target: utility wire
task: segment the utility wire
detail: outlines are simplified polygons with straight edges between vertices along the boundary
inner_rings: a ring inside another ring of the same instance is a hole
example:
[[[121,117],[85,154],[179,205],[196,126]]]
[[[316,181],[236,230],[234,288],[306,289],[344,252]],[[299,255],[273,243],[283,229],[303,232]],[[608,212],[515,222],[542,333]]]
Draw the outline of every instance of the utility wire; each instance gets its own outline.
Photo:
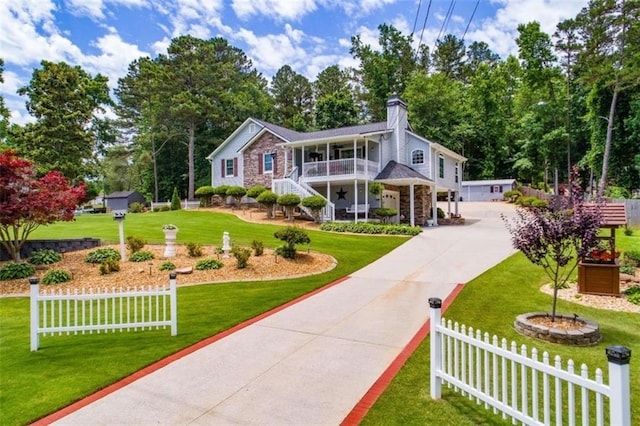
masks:
[[[462,41],[464,41],[466,35],[471,23],[473,19],[479,4],[480,0],[477,0],[476,4],[469,20],[462,37]]]
[[[429,15],[430,11],[431,3],[432,5],[432,0],[429,0],[429,1],[427,12],[424,21],[418,45],[419,47],[422,43],[422,40],[426,25]]]
[[[413,35],[415,32],[416,27],[418,18],[419,16],[421,5],[422,0],[420,0],[418,6],[415,18],[414,23],[413,29],[411,34],[413,37]]]
[[[437,38],[436,43],[438,39],[439,41],[442,34],[445,30],[454,7],[455,3],[456,0],[452,0],[449,7],[446,15]],[[434,44],[434,48],[435,50],[435,46]]]

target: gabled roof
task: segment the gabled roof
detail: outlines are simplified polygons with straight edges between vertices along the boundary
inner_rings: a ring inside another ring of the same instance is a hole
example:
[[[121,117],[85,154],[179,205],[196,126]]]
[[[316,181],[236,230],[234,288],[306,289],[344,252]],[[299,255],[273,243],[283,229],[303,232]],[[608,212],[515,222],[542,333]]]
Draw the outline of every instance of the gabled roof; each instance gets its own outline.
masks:
[[[410,167],[399,163],[392,159],[376,177],[375,180],[394,185],[405,185],[410,183],[433,184],[433,181]]]
[[[586,203],[584,204],[585,209],[590,210],[599,209],[601,215],[600,226],[605,227],[617,227],[627,225],[626,208],[625,203],[606,203],[602,204]]]
[[[386,122],[381,122],[337,128],[310,132],[299,132],[276,125],[260,120],[254,120],[264,126],[265,128],[278,136],[286,142],[292,142],[319,141],[325,139],[332,139],[338,137],[343,137],[363,135],[373,133],[390,130],[387,126]]]
[[[137,194],[142,195],[135,191],[115,191],[117,192],[113,192],[105,197],[103,198],[110,199],[123,198],[127,198],[133,194]]]

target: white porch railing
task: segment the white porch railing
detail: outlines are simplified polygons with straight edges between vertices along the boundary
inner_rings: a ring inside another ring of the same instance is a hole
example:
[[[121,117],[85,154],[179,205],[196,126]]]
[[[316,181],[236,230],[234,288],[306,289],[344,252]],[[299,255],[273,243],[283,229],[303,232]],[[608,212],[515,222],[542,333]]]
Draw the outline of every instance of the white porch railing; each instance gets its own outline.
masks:
[[[377,175],[379,166],[377,162],[356,158],[344,159],[304,163],[301,176],[305,179],[317,180],[316,178],[348,177],[372,179]]]
[[[510,350],[505,339],[498,346],[498,338],[494,335],[491,343],[488,334],[462,326],[441,319],[441,299],[430,298],[430,337],[431,341],[430,394],[433,399],[441,399],[441,388],[444,383],[488,408],[493,407],[494,413],[501,412],[504,419],[510,418],[513,424],[539,425],[590,424],[631,425],[629,364],[631,353],[630,349],[620,346],[611,346],[606,349],[609,365],[609,385],[603,384],[603,371],[595,369],[595,380],[589,379],[588,367],[583,364],[579,373],[574,371],[574,362],[569,360],[564,370],[559,356],[554,357],[554,365],[550,365],[548,352],[544,352],[542,361],[537,360],[537,349],[532,349],[530,357],[524,344],[519,352],[516,343],[512,341]],[[608,397],[609,416],[605,423],[605,401]]]
[[[152,287],[109,292],[77,291],[72,292],[50,291],[40,294],[38,277],[30,277],[31,351],[38,351],[40,335],[64,334],[109,331],[118,331],[171,327],[171,336],[177,335],[176,273],[170,273],[169,287]]]
[[[302,182],[296,182],[291,179],[274,179],[272,182],[272,191],[278,195],[282,195],[290,193],[297,194],[301,199],[307,197],[317,195],[326,198],[319,193],[310,186]],[[327,200],[327,204],[320,212],[320,217],[323,222],[335,220],[335,204]],[[303,206],[298,206],[310,216],[312,215],[311,210]]]

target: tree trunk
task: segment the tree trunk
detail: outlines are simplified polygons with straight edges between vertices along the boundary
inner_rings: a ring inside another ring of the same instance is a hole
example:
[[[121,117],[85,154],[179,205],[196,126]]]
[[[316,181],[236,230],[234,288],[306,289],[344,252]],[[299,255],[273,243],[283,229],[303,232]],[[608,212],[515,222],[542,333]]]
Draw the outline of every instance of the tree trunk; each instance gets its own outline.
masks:
[[[195,139],[195,124],[192,122],[189,127],[189,132],[188,155],[188,200],[192,200],[196,197],[194,195],[195,175],[194,155]]]
[[[605,149],[603,157],[602,172],[598,193],[598,197],[603,197],[607,184],[608,165],[611,149],[614,118],[618,95],[619,82],[617,78],[613,90],[613,94],[611,102],[606,135]]]

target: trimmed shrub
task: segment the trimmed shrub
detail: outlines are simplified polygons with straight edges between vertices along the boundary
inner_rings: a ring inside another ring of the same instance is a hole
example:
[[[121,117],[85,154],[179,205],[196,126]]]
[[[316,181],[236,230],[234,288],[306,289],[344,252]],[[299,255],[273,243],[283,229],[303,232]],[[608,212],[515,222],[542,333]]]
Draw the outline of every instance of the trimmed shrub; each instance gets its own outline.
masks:
[[[186,245],[188,256],[193,258],[200,257],[203,255],[203,248],[202,244],[193,242],[188,242]]]
[[[422,232],[422,228],[415,226],[411,226],[403,224],[377,224],[362,222],[328,222],[321,225],[320,229],[324,231],[335,232],[347,232],[363,234],[378,234],[415,236]]]
[[[263,255],[264,249],[264,245],[263,241],[255,240],[253,240],[251,246],[254,251],[254,255],[257,257]]]
[[[62,258],[61,254],[52,249],[43,249],[32,252],[30,258],[29,256],[28,262],[33,265],[47,265],[59,262]]]
[[[267,190],[264,186],[260,185],[255,185],[247,190],[246,192],[246,196],[252,198],[256,199],[261,193]]]
[[[104,275],[120,271],[120,265],[118,259],[109,258],[101,262],[99,270],[100,275]]]
[[[197,188],[194,194],[196,197],[200,199],[200,206],[205,207],[212,205],[213,196],[215,195],[214,188],[211,186],[204,186]]]
[[[251,250],[247,248],[243,248],[238,246],[234,246],[231,252],[235,258],[237,262],[237,268],[242,269],[246,268],[249,259],[251,254]]]
[[[237,206],[240,206],[242,197],[246,194],[246,190],[244,187],[240,186],[230,186],[227,190],[226,195],[229,196],[233,197]]]
[[[142,262],[151,260],[155,258],[155,256],[152,252],[148,251],[139,251],[134,253],[129,257],[129,261],[134,262]]]
[[[56,269],[54,269],[47,272],[43,277],[41,283],[47,285],[53,285],[62,283],[67,282],[71,280],[71,275],[67,271]]]
[[[11,262],[6,264],[0,268],[0,281],[25,278],[32,276],[35,272],[35,268],[27,263],[23,262]]]
[[[374,209],[374,213],[381,218],[381,219],[384,224],[388,223],[391,217],[395,216],[399,213],[396,209],[390,208],[385,208],[382,207]]]
[[[175,263],[174,265],[172,262],[166,262],[162,263],[159,268],[160,271],[170,271],[176,269]]]
[[[279,247],[277,251],[283,258],[294,259],[296,256],[296,251],[295,244],[309,244],[311,241],[308,235],[305,231],[298,227],[288,226],[288,227],[281,229],[274,233],[274,237],[285,242],[286,246]]]
[[[144,211],[144,206],[142,203],[136,202],[134,202],[129,205],[128,210],[129,213],[140,213]]]
[[[312,214],[315,222],[320,222],[320,211],[327,205],[327,201],[324,197],[317,195],[313,195],[315,196],[311,196],[303,198],[300,203],[303,206],[312,210]]]
[[[178,192],[177,187],[174,187],[174,188],[171,200],[170,210],[181,210],[181,201]]]
[[[437,218],[440,219],[444,219],[446,216],[444,211],[439,207],[437,207]]]
[[[222,205],[226,204],[226,200],[227,196],[226,193],[229,187],[229,185],[221,185],[219,186],[214,188],[214,193],[215,195],[219,200]]]
[[[519,199],[519,198],[523,196],[522,192],[518,190],[512,190],[504,192],[503,197],[510,203],[516,203]]]
[[[195,269],[198,270],[206,270],[219,269],[223,267],[223,263],[220,261],[216,259],[208,258],[209,259],[205,259],[199,260],[196,264]]]
[[[170,206],[165,205],[160,207],[155,207],[153,210],[153,212],[162,212],[171,211]]]
[[[140,251],[145,246],[146,242],[142,239],[138,237],[133,236],[129,236],[126,240],[126,244],[129,251],[133,254]]]
[[[257,202],[262,205],[265,206],[267,214],[267,218],[273,218],[273,206],[277,203],[278,197],[273,191],[267,190],[261,193],[256,199]]]
[[[89,252],[85,257],[84,261],[87,263],[92,263],[96,264],[98,263],[102,263],[107,260],[111,260],[120,261],[121,257],[120,253],[112,248],[108,247],[106,248],[100,248],[96,250]]]
[[[277,198],[277,204],[284,207],[287,215],[288,219],[292,221],[295,219],[293,214],[295,207],[299,205],[301,201],[300,197],[296,194],[290,193],[288,194],[283,194]]]

